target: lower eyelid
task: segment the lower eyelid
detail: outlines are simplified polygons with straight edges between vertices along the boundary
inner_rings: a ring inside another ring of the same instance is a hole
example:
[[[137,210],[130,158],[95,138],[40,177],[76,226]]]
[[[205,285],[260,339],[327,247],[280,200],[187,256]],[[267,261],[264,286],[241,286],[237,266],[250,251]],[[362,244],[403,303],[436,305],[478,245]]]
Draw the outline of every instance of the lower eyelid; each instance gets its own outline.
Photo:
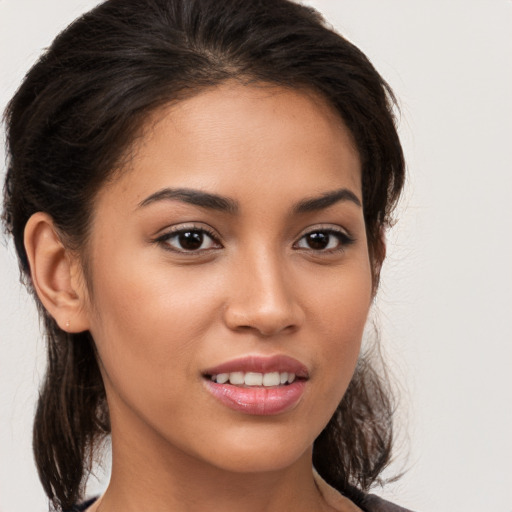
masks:
[[[213,249],[222,248],[223,246],[218,235],[210,230],[202,226],[190,225],[191,226],[176,227],[165,232],[152,241],[163,244],[171,250],[177,252],[188,253],[188,254],[205,252]],[[308,250],[320,253],[324,252],[326,253],[340,251],[357,240],[345,231],[336,229],[330,227],[326,228],[318,227],[318,228],[309,230],[301,235],[293,245],[296,247],[301,240],[314,233],[324,233],[334,237],[338,240],[339,246],[335,248],[327,249],[314,249],[310,247],[298,247],[298,249]],[[209,247],[204,249],[192,250],[181,249],[173,247],[168,241],[184,233],[192,231],[201,232],[212,240],[213,247]]]
[[[355,239],[350,235],[344,231],[339,230],[331,228],[319,229],[313,229],[301,235],[295,243],[294,245],[296,245],[302,240],[309,235],[316,233],[325,233],[336,238],[338,240],[339,246],[335,248],[327,249],[316,249],[305,247],[299,247],[299,249],[309,250],[320,253],[322,252],[326,253],[340,251],[347,247],[349,245],[355,242]]]
[[[178,227],[168,230],[153,240],[155,243],[162,244],[169,250],[178,253],[186,253],[188,254],[199,253],[222,247],[222,244],[216,234],[202,226],[196,226],[192,225],[190,226]],[[205,249],[189,250],[176,248],[168,242],[181,234],[194,231],[203,233],[206,236],[212,240],[212,245],[215,247],[209,247]]]

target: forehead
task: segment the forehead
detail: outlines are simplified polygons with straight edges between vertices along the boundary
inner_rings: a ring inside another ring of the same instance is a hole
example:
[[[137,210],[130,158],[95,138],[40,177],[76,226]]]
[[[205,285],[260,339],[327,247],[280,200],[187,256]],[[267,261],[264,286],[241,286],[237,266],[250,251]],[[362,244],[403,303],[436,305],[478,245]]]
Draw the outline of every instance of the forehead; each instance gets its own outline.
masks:
[[[312,195],[341,186],[350,186],[360,198],[361,176],[359,156],[351,134],[337,113],[322,97],[310,91],[296,90],[264,84],[243,85],[238,83],[227,83],[208,89],[192,97],[161,108],[154,112],[146,122],[141,135],[132,148],[132,158],[116,179],[101,192],[122,194],[127,203],[135,205],[160,187],[177,186],[204,189],[236,197],[244,192],[265,192],[265,188],[279,187],[282,197]]]

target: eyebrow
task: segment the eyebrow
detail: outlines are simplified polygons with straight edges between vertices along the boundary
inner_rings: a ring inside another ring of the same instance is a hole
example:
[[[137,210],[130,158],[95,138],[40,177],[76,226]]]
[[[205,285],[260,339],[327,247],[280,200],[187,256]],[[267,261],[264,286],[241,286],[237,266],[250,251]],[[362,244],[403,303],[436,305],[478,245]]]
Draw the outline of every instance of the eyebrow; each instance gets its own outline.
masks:
[[[155,202],[163,200],[177,200],[205,208],[235,214],[239,211],[238,203],[232,199],[215,194],[204,192],[199,190],[184,188],[164,188],[151,195],[138,204],[138,208],[144,207]]]
[[[301,201],[294,207],[294,213],[306,213],[325,209],[341,201],[349,201],[361,207],[361,202],[355,194],[350,190],[346,188],[340,189],[325,193],[318,197],[309,198]]]
[[[239,210],[239,205],[237,201],[227,197],[194,189],[184,188],[164,188],[150,195],[140,203],[137,208],[141,208],[156,202],[164,200],[176,200],[195,205],[204,208],[215,210],[232,214],[237,214]],[[350,190],[346,188],[336,190],[327,192],[318,197],[307,198],[297,203],[293,208],[293,213],[306,213],[325,209],[341,201],[349,201],[361,207],[361,202],[355,194]]]

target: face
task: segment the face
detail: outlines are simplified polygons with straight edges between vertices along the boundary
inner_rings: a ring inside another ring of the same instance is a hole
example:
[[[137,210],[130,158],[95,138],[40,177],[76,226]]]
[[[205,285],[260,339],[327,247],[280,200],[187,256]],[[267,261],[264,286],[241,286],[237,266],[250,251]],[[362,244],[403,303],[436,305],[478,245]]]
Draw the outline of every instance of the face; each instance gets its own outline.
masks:
[[[224,84],[157,112],[148,123],[129,166],[97,196],[89,246],[90,286],[85,313],[97,348],[109,403],[115,451],[117,438],[128,438],[132,447],[166,457],[179,455],[214,467],[243,472],[275,470],[294,463],[310,451],[312,443],[328,421],[344,393],[355,368],[363,330],[372,295],[372,282],[362,207],[360,160],[349,133],[335,113],[316,95],[268,86]]]

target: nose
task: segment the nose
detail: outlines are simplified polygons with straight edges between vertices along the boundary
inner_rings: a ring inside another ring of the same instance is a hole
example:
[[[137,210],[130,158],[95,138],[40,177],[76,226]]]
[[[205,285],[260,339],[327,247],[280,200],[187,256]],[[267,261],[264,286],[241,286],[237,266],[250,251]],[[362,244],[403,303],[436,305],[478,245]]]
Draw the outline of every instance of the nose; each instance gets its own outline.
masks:
[[[236,266],[236,270],[231,273],[231,292],[224,313],[224,319],[226,324],[230,329],[241,332],[252,332],[264,337],[268,337],[287,332],[291,333],[299,329],[304,320],[304,312],[300,305],[298,300],[296,287],[285,262],[279,261],[278,257],[262,254],[246,259]]]

